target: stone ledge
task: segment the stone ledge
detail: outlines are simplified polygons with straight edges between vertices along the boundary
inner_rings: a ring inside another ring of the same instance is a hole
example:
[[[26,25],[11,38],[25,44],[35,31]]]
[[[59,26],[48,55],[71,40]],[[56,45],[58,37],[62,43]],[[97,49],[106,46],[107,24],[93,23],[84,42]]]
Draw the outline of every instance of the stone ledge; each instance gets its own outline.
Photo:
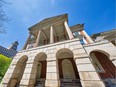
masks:
[[[104,41],[91,43],[90,44],[82,45],[85,47],[95,46],[98,45],[110,43],[109,41],[105,40]]]
[[[60,45],[72,42],[79,41],[79,38],[75,38],[73,39],[64,41],[55,43],[42,46],[41,46],[34,48],[23,50],[22,50],[17,53],[22,53],[23,52],[35,50],[40,49],[51,47],[58,45]]]

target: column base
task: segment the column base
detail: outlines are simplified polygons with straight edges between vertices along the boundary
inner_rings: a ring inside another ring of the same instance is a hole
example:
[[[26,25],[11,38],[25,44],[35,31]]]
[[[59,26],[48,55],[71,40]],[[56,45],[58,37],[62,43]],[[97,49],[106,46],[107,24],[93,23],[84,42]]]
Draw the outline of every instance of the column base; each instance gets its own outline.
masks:
[[[2,86],[0,87],[15,87],[17,83],[17,80],[15,79],[4,79],[2,83]]]
[[[20,85],[18,86],[23,87],[34,87],[35,81],[36,80],[21,80]]]
[[[45,87],[60,87],[59,84],[59,80],[46,80],[45,83]]]
[[[15,87],[16,83],[12,83],[10,84],[6,83],[2,83],[1,87]]]
[[[105,87],[105,84],[101,81],[97,81],[93,80],[89,81],[85,81],[81,80],[82,87]]]
[[[32,85],[21,85],[18,87],[35,87]]]

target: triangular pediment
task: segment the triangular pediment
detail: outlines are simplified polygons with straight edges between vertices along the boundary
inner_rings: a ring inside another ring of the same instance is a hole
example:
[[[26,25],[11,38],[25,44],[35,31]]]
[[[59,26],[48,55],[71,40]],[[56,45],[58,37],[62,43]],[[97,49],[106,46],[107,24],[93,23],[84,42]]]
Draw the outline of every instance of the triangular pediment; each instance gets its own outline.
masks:
[[[43,26],[49,25],[55,22],[62,20],[68,20],[68,15],[67,14],[64,14],[60,15],[52,17],[47,18],[41,21],[28,29],[31,30],[41,27],[45,27]]]

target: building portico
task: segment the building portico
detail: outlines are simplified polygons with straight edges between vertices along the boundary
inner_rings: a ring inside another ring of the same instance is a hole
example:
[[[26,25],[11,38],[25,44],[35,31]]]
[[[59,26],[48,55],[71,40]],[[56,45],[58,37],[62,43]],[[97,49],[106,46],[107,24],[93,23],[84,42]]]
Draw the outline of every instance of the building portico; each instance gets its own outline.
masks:
[[[84,32],[83,28],[83,24],[81,25],[76,25],[75,27],[80,29],[75,31],[75,29],[74,28],[70,29],[70,28],[67,21],[67,15],[61,15],[63,16],[59,16],[50,20],[51,23],[50,24],[48,20],[47,22],[47,19],[35,25],[30,28],[29,27],[30,33],[28,38],[30,39],[27,39],[27,41],[24,46],[23,49],[26,49],[36,47],[47,44],[54,43],[61,41],[68,40],[68,39],[72,39],[76,36],[74,36],[74,32],[78,32],[78,33],[81,31],[85,33],[80,33],[82,36],[86,37],[86,39],[87,43],[91,43],[92,42],[92,38],[91,40],[88,35]],[[45,26],[42,27],[41,23],[42,25],[45,21]]]

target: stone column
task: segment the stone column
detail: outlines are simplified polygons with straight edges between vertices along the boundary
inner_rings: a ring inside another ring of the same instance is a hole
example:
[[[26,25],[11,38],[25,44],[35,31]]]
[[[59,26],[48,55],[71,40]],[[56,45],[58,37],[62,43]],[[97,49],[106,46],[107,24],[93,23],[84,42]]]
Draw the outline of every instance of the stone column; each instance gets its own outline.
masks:
[[[80,33],[82,35],[86,38],[83,39],[85,39],[87,43],[93,43],[93,41],[90,37],[85,31],[86,30],[81,30]]]
[[[2,83],[1,87],[15,87],[17,81],[12,77],[16,76],[12,74],[15,74],[14,71],[16,67],[16,64],[13,64],[14,60],[14,58],[6,73],[3,79],[2,78]]]
[[[28,38],[23,48],[23,50],[27,48],[28,43],[31,36],[31,34],[29,34]]]
[[[50,54],[52,53],[48,54],[47,63],[47,67],[46,78],[45,87],[59,87],[59,81],[60,83],[59,78],[58,72],[57,61],[55,55],[55,53]]]
[[[74,37],[72,32],[69,27],[67,22],[65,20],[64,25],[65,27],[69,37],[69,39],[73,39]]]
[[[85,45],[86,44],[90,42],[86,39],[85,38],[85,37],[82,38]]]
[[[101,79],[95,68],[92,63],[88,55],[83,48],[78,48],[80,49],[76,49],[72,52],[74,52],[74,57],[78,71],[81,81],[82,87],[105,87],[105,85],[103,81]],[[74,47],[80,47],[78,45]]]
[[[51,26],[50,29],[50,43],[54,43],[54,35],[53,30],[53,26]]]
[[[24,73],[23,72],[23,76],[20,82],[20,87],[34,87],[34,85],[36,81],[36,77],[37,67],[38,61],[33,62],[35,61],[31,59],[30,58],[27,62]]]
[[[20,61],[16,58],[14,58],[12,62],[5,75],[3,79],[2,87],[15,87],[18,82],[19,77],[20,78],[19,74],[21,73],[21,68],[23,67],[23,63],[22,62],[18,62]]]
[[[38,47],[39,45],[40,38],[41,32],[41,30],[39,30],[38,35],[36,40],[35,47]]]

